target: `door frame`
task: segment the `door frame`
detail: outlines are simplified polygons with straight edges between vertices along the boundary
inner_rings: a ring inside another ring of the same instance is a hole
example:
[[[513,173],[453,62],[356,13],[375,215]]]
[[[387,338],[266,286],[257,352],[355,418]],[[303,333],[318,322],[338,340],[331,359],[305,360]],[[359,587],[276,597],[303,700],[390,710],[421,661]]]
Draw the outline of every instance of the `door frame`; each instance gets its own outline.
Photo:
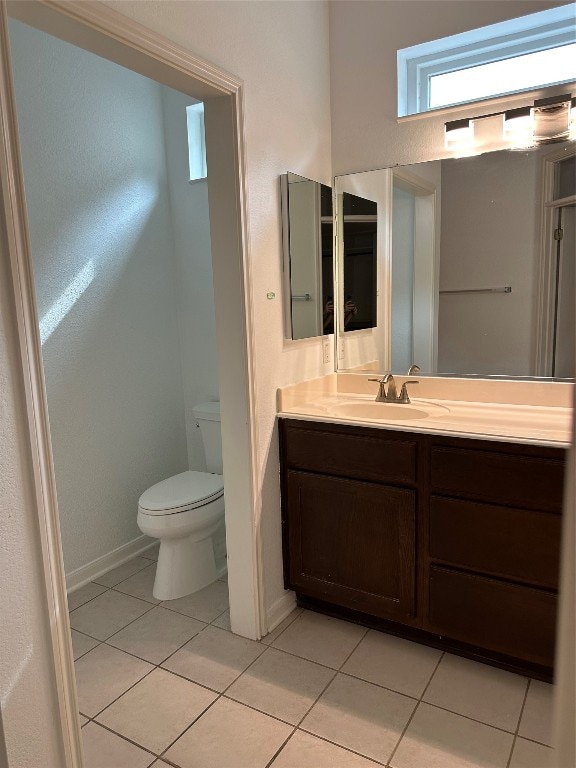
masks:
[[[535,376],[550,377],[552,368],[555,313],[556,247],[554,235],[556,209],[574,203],[574,197],[554,200],[554,191],[556,164],[576,154],[576,147],[570,146],[555,149],[546,154],[541,160],[541,182],[540,187],[541,203],[540,226],[540,254],[537,278],[537,304],[533,369]]]
[[[438,196],[436,186],[403,168],[392,168],[392,188],[397,187],[412,194],[415,200],[414,223],[413,337],[414,341],[413,360],[425,371],[437,373],[438,339],[439,280],[440,261],[439,256],[439,246]],[[389,217],[392,222],[393,193],[392,189]],[[392,263],[392,243],[390,243],[390,263]],[[391,295],[388,303],[393,304]],[[391,338],[388,343],[391,350]]]
[[[261,546],[257,522],[258,487],[256,458],[254,341],[248,248],[243,93],[242,81],[110,8],[95,2],[75,0],[30,0],[26,2],[0,0],[0,171],[3,201],[0,211],[6,230],[9,265],[13,281],[14,308],[22,370],[22,386],[28,414],[27,433],[32,459],[32,483],[35,490],[34,502],[37,513],[58,711],[58,723],[64,747],[65,768],[80,768],[83,764],[56,489],[30,244],[29,240],[7,24],[8,15],[205,102],[206,148],[210,170],[209,193],[222,421],[223,459],[226,477],[226,518],[229,562],[231,621],[234,632],[257,640],[264,631]]]

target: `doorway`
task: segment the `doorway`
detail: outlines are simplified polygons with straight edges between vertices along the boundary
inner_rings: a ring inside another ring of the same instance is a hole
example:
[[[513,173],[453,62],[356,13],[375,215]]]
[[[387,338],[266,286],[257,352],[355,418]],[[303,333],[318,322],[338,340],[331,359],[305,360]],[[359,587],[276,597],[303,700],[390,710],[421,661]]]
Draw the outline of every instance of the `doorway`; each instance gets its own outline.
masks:
[[[70,4],[45,6],[37,3],[11,4],[10,14],[35,27],[206,102],[207,154],[210,168],[209,199],[213,214],[211,222],[217,333],[222,381],[221,389],[224,453],[228,492],[227,513],[233,518],[228,530],[230,542],[231,620],[236,632],[251,637],[260,637],[259,559],[254,519],[254,437],[250,428],[254,409],[251,364],[251,318],[248,309],[249,274],[245,256],[245,232],[242,121],[242,93],[239,81],[129,22],[119,23],[119,15],[110,10]],[[34,460],[34,482],[41,534],[59,707],[68,766],[81,766],[71,654],[69,645],[64,576],[41,353],[41,343],[32,275],[14,105],[9,67],[4,67],[1,110],[7,150],[2,161],[4,209],[14,287],[26,397],[30,416],[29,432]],[[0,36],[6,64],[8,47],[5,12],[3,4]]]

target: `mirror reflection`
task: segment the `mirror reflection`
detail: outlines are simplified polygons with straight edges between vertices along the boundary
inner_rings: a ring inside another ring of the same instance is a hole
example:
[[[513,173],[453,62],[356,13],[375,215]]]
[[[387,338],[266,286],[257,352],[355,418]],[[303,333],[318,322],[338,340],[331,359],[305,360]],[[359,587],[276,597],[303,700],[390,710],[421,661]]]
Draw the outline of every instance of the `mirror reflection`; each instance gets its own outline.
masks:
[[[335,191],[369,195],[386,212],[377,235],[377,274],[372,284],[377,293],[378,326],[357,336],[343,334],[344,358],[339,360],[339,369],[391,371],[404,374],[413,363],[419,365],[424,375],[460,375],[573,378],[575,369],[574,305],[575,287],[576,152],[574,141],[519,151],[504,150],[470,157],[454,158],[337,177]],[[344,262],[343,292],[347,292],[346,262]]]
[[[377,322],[377,291],[376,287],[377,253],[377,202],[345,192],[341,195],[343,229],[342,246],[342,270],[344,278],[343,295],[341,300],[342,314],[342,330],[346,332],[376,327]]]
[[[287,173],[281,177],[285,296],[284,294],[286,337],[293,339],[302,339],[333,333],[334,327],[333,270],[333,237],[332,190],[328,186],[293,173]]]

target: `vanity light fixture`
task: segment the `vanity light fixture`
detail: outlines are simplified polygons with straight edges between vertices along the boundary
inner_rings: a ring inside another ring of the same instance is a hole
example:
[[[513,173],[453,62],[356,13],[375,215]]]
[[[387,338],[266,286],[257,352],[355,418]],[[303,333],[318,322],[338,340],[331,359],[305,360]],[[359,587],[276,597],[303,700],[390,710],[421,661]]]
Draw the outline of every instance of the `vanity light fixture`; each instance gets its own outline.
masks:
[[[500,116],[502,120],[502,129],[499,137],[494,137],[497,143],[503,143],[509,147],[519,149],[563,141],[576,138],[576,98],[569,94],[536,100],[533,105],[517,108],[502,112],[449,122],[445,124],[445,148],[459,153],[463,150],[478,149],[482,142],[478,140],[481,131],[475,131],[483,122]]]
[[[504,116],[503,131],[504,137],[514,148],[529,147],[533,145],[534,121],[534,116],[530,107],[523,107],[505,111]]]
[[[539,144],[551,143],[568,139],[571,113],[572,99],[570,93],[562,96],[543,99],[535,101],[533,110],[534,120],[534,143]]]
[[[445,147],[450,150],[459,151],[472,148],[474,144],[474,128],[472,119],[459,119],[445,124]]]

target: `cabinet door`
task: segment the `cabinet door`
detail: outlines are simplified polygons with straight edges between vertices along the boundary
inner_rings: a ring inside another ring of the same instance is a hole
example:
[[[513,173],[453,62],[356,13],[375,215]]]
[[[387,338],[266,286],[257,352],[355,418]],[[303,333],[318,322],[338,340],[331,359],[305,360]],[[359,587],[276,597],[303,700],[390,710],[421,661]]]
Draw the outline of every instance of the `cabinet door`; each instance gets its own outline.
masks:
[[[287,511],[290,587],[301,593],[373,615],[401,620],[415,615],[415,492],[388,486],[297,471],[289,471],[287,479]]]

